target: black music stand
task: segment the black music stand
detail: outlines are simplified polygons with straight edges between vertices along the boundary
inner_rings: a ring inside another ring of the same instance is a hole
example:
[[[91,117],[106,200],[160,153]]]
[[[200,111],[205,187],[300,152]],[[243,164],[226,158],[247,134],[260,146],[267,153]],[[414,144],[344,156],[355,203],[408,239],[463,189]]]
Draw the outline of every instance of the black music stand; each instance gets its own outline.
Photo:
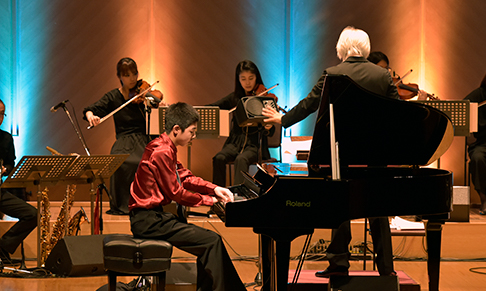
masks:
[[[129,156],[128,154],[123,154],[121,155],[108,155],[86,156],[78,156],[76,160],[72,164],[61,180],[64,181],[75,181],[68,183],[77,184],[81,184],[90,183],[91,185],[90,205],[91,211],[91,234],[94,234],[94,218],[95,199],[96,193],[94,185],[94,180],[99,179],[101,183],[97,186],[100,191],[100,200],[101,198],[103,189],[108,192],[104,184],[104,180],[110,178],[113,174]],[[103,225],[101,200],[100,203],[100,231],[102,234]]]
[[[452,123],[454,127],[454,136],[464,136],[466,137],[470,135],[470,100],[432,100],[424,101],[420,100],[415,102],[421,103],[435,108],[443,112],[450,118]],[[466,184],[467,178],[467,153],[466,152],[464,166],[465,167],[464,174],[464,180]],[[437,168],[440,168],[440,159],[438,159]],[[467,144],[465,141],[465,147],[467,152]]]
[[[196,139],[203,139],[218,138],[220,135],[220,111],[219,107],[215,106],[194,106],[194,109],[198,112],[200,116],[200,120],[197,124],[197,132]],[[159,130],[160,134],[165,132],[165,112],[168,107],[159,107]],[[192,141],[188,145],[187,163],[186,168],[190,170],[191,168],[191,151]]]
[[[49,185],[68,184],[84,184],[89,183],[92,185],[91,190],[91,205],[92,221],[94,216],[93,203],[93,184],[96,179],[101,179],[110,177],[114,172],[129,155],[84,156],[80,156],[68,155],[66,156],[24,156],[22,158],[2,185],[3,188],[10,188],[25,187],[33,185],[37,185],[38,190],[37,195],[37,221],[38,225],[37,230],[38,241],[37,250],[37,258],[38,266],[41,266],[41,248],[40,209],[42,192],[41,189],[41,183]],[[92,234],[94,228],[92,223]]]

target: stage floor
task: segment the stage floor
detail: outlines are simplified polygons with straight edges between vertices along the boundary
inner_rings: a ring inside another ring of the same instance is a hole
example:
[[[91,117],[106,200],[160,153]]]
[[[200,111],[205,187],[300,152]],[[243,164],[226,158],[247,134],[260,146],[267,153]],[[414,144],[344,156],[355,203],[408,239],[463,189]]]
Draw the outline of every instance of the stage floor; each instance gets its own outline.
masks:
[[[440,291],[455,291],[462,290],[473,291],[486,290],[486,257],[483,253],[485,248],[486,224],[486,216],[478,215],[478,210],[473,208],[470,212],[470,222],[464,223],[445,223],[443,234],[443,260],[441,264]],[[240,276],[244,282],[251,284],[254,280],[258,270],[256,263],[256,245],[252,238],[248,238],[248,244],[243,246],[238,243],[251,235],[251,229],[231,229],[216,225],[216,220],[210,219],[202,221],[200,217],[191,221],[209,229],[220,232],[227,244],[228,249]],[[0,277],[0,290],[81,290],[92,291],[107,283],[107,276],[96,276],[94,277],[62,278],[22,278]],[[399,273],[401,281],[407,277],[415,282],[421,290],[428,291],[427,267],[423,257],[395,259],[395,268]],[[305,261],[297,287],[301,287],[305,284],[316,284],[322,290],[325,279],[313,277],[314,272],[327,268],[327,261]],[[104,215],[105,227],[104,234],[127,231],[128,217]],[[399,245],[394,243],[394,250],[403,255],[412,244],[421,244],[423,238],[414,238],[415,240],[400,238]],[[171,284],[167,286],[167,291],[186,291],[196,290],[194,284],[177,285]],[[174,262],[194,262],[193,258],[183,252],[175,252],[174,257]],[[363,271],[363,260],[351,261],[351,272],[359,272]],[[36,266],[35,258],[30,254],[27,263],[27,267],[32,268]],[[119,277],[118,281],[127,282],[131,281],[135,277]],[[372,264],[369,260],[366,264],[366,271],[374,270]],[[289,269],[296,269],[297,261],[291,260]],[[259,286],[249,286],[246,290],[259,290]],[[29,251],[35,250],[35,246],[27,245]],[[362,230],[358,222],[357,227],[360,234]],[[317,233],[313,238],[318,239],[321,233]],[[18,252],[12,256],[19,259]],[[5,274],[11,271],[4,270]],[[298,246],[299,242],[294,243]],[[473,250],[471,254],[471,245]],[[292,272],[289,277],[292,278]]]

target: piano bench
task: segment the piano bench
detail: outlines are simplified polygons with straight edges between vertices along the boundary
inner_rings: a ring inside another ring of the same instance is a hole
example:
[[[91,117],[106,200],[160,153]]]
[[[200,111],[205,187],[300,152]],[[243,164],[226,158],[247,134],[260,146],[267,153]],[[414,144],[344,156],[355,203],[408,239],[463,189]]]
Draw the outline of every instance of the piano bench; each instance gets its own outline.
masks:
[[[166,273],[171,267],[172,245],[166,241],[158,240],[134,238],[133,236],[125,234],[112,234],[106,236],[103,240],[103,249],[104,267],[108,272],[108,287],[110,291],[115,291],[116,287],[116,276],[139,275],[153,276],[153,280],[151,290],[165,290]]]

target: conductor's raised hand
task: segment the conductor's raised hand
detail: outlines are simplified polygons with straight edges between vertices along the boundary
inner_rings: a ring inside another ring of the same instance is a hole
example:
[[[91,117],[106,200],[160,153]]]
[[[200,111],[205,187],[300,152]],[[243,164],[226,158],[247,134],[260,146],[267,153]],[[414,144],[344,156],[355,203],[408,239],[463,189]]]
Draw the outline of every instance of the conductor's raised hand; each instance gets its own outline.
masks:
[[[214,190],[217,200],[225,203],[228,202],[232,202],[234,201],[234,197],[232,192],[229,189],[221,187],[216,187]]]
[[[269,118],[264,119],[264,122],[270,123],[274,123],[281,124],[281,119],[283,115],[271,107],[266,107],[262,108],[262,114]]]

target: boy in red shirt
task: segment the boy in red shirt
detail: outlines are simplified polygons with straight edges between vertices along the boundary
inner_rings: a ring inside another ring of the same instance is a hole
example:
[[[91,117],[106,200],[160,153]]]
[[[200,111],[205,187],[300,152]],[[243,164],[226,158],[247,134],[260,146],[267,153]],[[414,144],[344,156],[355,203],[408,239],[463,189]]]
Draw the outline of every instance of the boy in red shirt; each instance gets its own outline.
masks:
[[[148,144],[143,155],[131,187],[131,195],[129,203],[131,230],[135,237],[165,240],[180,249],[197,256],[197,290],[246,290],[235,269],[220,236],[212,231],[187,223],[184,217],[178,217],[170,212],[164,211],[163,207],[174,201],[181,205],[190,206],[212,206],[216,201],[227,202],[233,201],[233,194],[229,189],[218,186],[195,176],[177,160],[177,146],[186,146],[195,136],[199,114],[191,105],[181,102],[169,106],[165,113],[165,132]]]

